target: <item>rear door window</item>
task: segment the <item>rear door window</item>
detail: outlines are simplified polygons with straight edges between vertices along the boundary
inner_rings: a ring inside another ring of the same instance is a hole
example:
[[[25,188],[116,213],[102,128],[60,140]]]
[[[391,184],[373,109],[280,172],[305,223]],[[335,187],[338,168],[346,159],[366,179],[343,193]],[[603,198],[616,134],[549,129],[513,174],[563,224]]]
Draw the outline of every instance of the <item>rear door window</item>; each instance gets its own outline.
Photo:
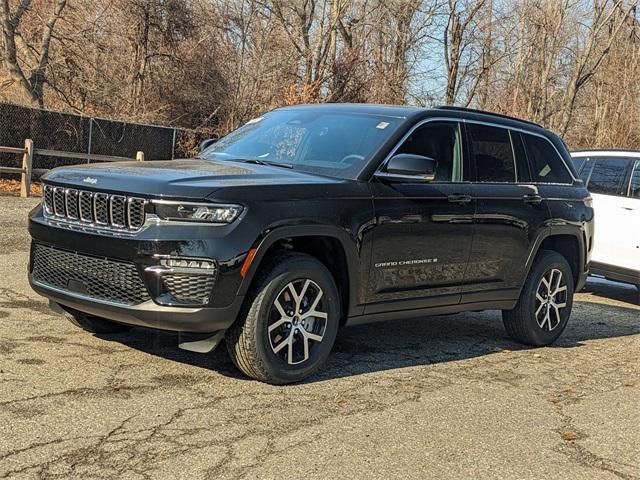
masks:
[[[514,152],[509,131],[504,128],[500,128],[478,124],[468,123],[467,128],[470,142],[471,154],[474,160],[476,171],[476,177],[478,182],[516,182],[516,171],[514,159]]]
[[[626,158],[606,157],[592,157],[587,162],[583,170],[584,180],[587,187],[590,192],[598,194],[613,195],[623,195],[623,184],[630,161]]]
[[[527,134],[523,134],[528,157],[531,166],[533,182],[542,183],[572,183],[572,178],[564,162],[552,144],[544,138],[539,136]]]

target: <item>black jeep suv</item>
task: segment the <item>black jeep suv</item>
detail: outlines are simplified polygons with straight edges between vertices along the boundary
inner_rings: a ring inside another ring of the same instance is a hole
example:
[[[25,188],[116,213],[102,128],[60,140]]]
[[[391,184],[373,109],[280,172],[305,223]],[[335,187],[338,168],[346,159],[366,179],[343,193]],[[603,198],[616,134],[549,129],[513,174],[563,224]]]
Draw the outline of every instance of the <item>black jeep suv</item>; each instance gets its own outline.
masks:
[[[559,337],[569,319],[574,291],[582,287],[587,272],[593,233],[591,200],[572,165],[566,146],[559,137],[532,123],[493,114],[448,107],[429,109],[372,105],[332,104],[281,108],[255,119],[208,147],[195,159],[87,165],[57,168],[44,177],[43,204],[32,211],[29,224],[32,241],[29,276],[32,287],[80,327],[92,332],[114,332],[133,325],[181,332],[182,348],[209,352],[223,337],[235,365],[250,377],[272,383],[295,382],[313,373],[326,361],[340,326],[406,317],[426,322],[425,316],[484,309],[501,309],[506,330],[515,340],[532,345],[547,345]]]

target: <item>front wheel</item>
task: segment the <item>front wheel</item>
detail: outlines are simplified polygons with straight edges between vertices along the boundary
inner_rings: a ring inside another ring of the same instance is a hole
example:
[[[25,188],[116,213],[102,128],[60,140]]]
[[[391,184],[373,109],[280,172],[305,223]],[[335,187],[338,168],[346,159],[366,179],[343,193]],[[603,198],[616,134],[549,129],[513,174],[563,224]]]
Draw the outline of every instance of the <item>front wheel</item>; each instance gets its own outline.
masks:
[[[229,353],[236,366],[249,377],[272,384],[285,384],[302,380],[317,371],[325,362],[333,346],[337,333],[341,309],[339,295],[331,273],[321,262],[307,255],[290,253],[275,258],[261,270],[247,299],[240,317],[228,331],[225,338]]]
[[[571,312],[574,289],[574,282],[571,269],[566,259],[557,252],[545,250],[540,252],[527,278],[516,307],[512,310],[504,310],[502,314],[505,328],[508,334],[517,342],[537,346],[542,346],[551,344],[559,337],[566,326]]]

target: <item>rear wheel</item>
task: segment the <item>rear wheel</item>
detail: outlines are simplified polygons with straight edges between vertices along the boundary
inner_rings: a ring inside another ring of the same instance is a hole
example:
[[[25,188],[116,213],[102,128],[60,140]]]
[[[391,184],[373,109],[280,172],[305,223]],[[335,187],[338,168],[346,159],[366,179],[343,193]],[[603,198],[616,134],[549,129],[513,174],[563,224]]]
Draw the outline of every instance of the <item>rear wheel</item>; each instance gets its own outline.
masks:
[[[110,333],[117,333],[124,332],[130,329],[130,326],[120,324],[98,317],[74,310],[68,310],[69,315],[66,315],[70,322],[88,332],[101,334]]]
[[[317,371],[326,361],[335,340],[338,328],[340,312],[340,300],[334,280],[326,267],[313,257],[300,254],[288,254],[276,258],[262,271],[245,303],[242,315],[226,333],[226,342],[229,353],[236,366],[249,377],[269,383],[284,384],[302,380]]]
[[[574,282],[571,269],[565,258],[557,252],[545,250],[540,252],[531,270],[523,288],[518,302],[513,310],[503,311],[503,323],[508,334],[515,340],[521,343],[538,346],[551,344],[558,338],[566,326],[571,312],[574,289]]]

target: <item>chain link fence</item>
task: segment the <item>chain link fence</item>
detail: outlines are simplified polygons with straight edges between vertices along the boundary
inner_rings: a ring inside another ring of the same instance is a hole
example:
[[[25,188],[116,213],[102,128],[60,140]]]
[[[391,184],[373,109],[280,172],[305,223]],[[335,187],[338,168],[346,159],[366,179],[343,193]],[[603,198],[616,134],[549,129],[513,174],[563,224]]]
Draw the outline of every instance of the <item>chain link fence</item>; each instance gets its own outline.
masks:
[[[194,131],[167,127],[125,122],[31,108],[0,102],[0,145],[8,147],[23,147],[25,139],[31,138],[36,149],[54,150],[78,153],[97,154],[135,158],[137,150],[144,152],[145,160],[167,160],[190,156],[197,152],[197,146],[202,136]],[[81,159],[68,159],[37,155],[33,159],[33,169],[48,169],[60,166],[88,162]],[[19,167],[21,160],[17,155],[1,153],[0,158],[0,166],[9,167]]]

